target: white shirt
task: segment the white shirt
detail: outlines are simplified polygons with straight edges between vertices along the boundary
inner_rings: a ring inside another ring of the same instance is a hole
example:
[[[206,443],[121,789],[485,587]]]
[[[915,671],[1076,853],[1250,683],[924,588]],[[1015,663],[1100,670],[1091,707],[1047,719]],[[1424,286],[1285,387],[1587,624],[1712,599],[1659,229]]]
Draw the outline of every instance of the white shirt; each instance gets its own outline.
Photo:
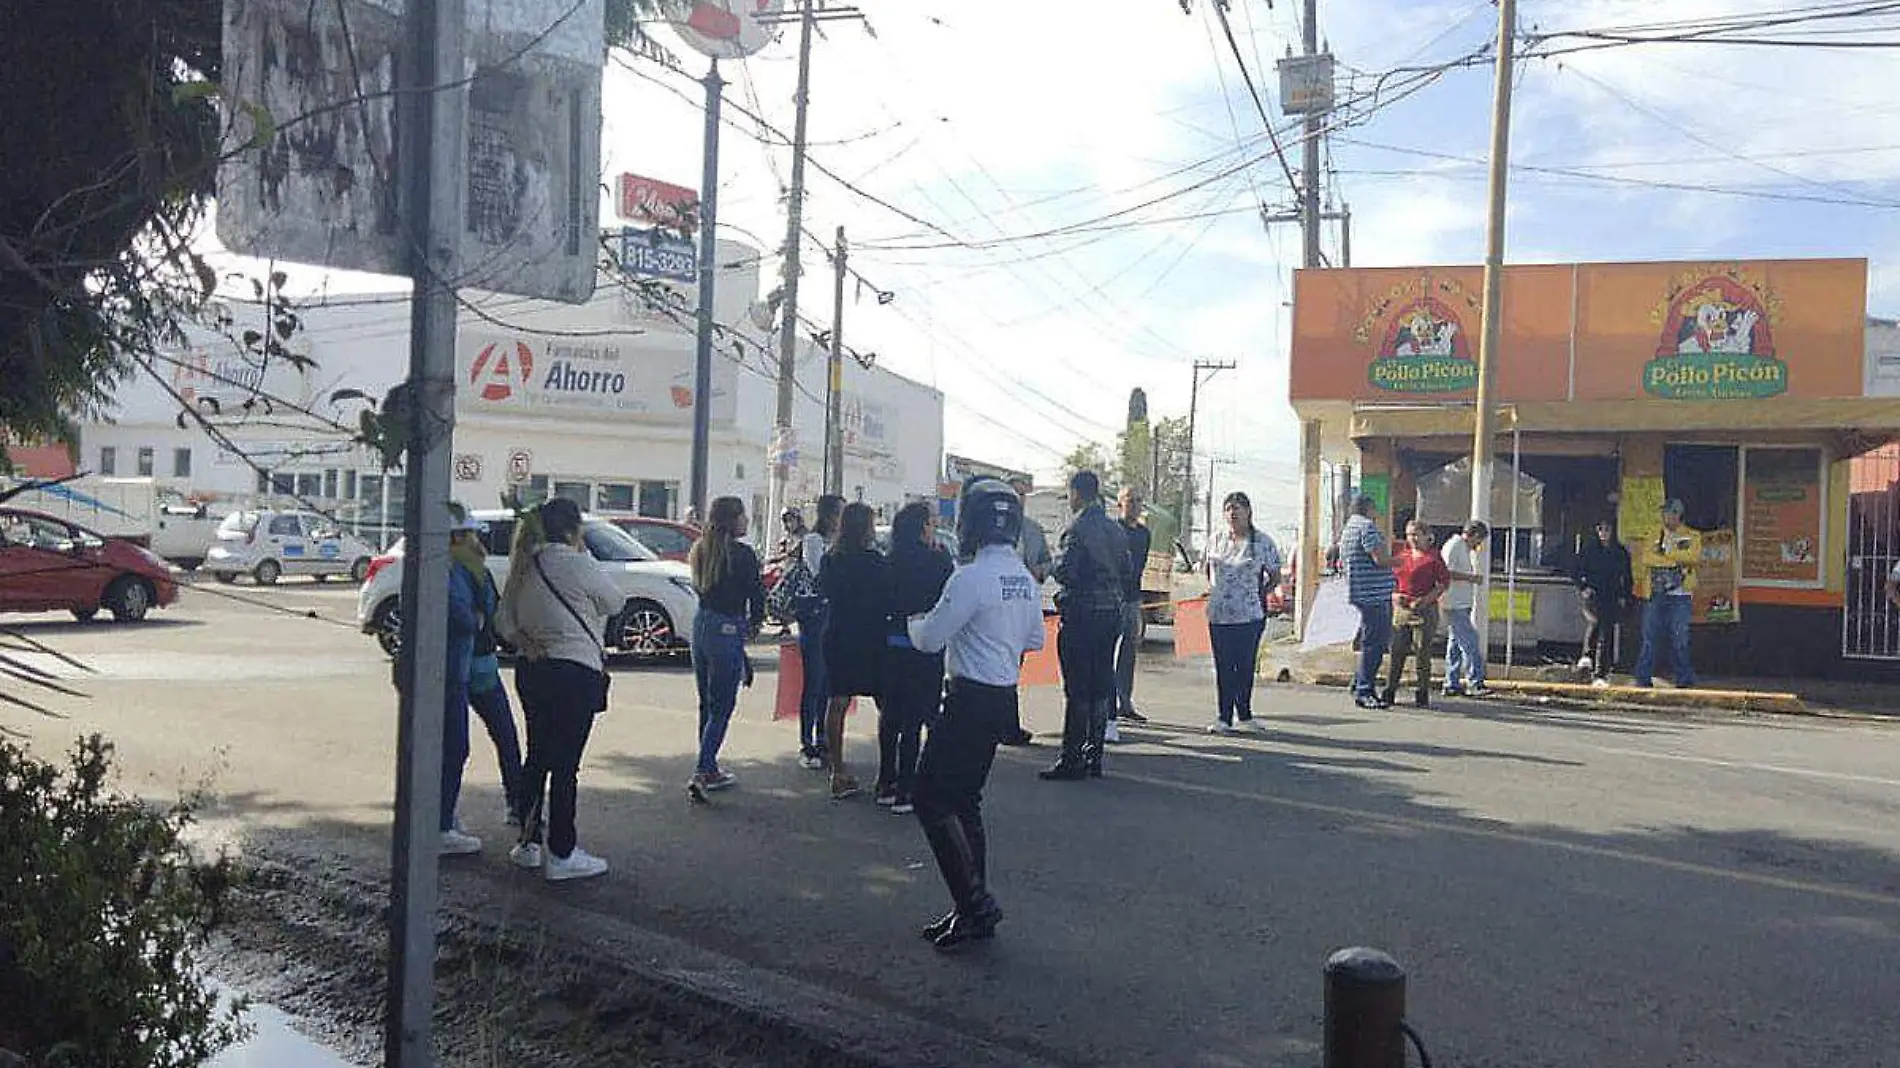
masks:
[[[1013,546],[987,545],[952,574],[936,606],[925,616],[910,619],[908,629],[914,648],[925,653],[946,652],[946,666],[950,677],[998,687],[1014,687],[1018,682],[1023,653],[1043,648],[1045,635],[1040,592]]]
[[[536,558],[511,560],[511,586],[519,584],[512,597],[504,595],[496,614],[496,628],[501,637],[517,645],[524,636],[546,651],[548,658],[569,661],[599,669],[604,667],[601,635],[607,618],[621,611],[626,599],[590,555],[561,543],[541,547]],[[550,581],[574,610],[571,614],[550,588]],[[512,573],[516,567],[524,571],[516,580]],[[585,627],[575,619],[575,612],[587,623]]]
[[[1444,600],[1446,607],[1456,609],[1469,609],[1475,605],[1477,583],[1457,578],[1457,573],[1481,574],[1488,563],[1481,567],[1477,561],[1476,554],[1467,542],[1463,533],[1458,533],[1448,539],[1442,549],[1442,558],[1454,576]]]
[[[1229,533],[1220,535],[1214,540],[1207,559],[1207,565],[1212,585],[1207,610],[1207,619],[1210,625],[1248,624],[1265,618],[1262,597],[1263,572],[1270,570],[1277,572],[1283,567],[1278,547],[1268,535],[1256,532],[1251,536],[1236,538]]]

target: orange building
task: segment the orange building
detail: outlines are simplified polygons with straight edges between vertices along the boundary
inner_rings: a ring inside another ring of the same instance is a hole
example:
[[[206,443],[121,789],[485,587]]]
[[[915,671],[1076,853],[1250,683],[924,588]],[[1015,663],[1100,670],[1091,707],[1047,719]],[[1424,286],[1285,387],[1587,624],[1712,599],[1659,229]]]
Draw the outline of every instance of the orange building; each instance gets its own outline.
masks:
[[[1576,553],[1598,520],[1611,519],[1632,547],[1655,533],[1661,501],[1680,497],[1707,546],[1696,613],[1698,668],[1708,674],[1853,675],[1900,658],[1900,620],[1880,595],[1885,575],[1900,557],[1900,528],[1892,509],[1900,455],[1881,447],[1900,436],[1900,384],[1881,372],[1894,359],[1866,317],[1866,260],[1787,261],[1509,266],[1502,282],[1502,331],[1495,372],[1498,482],[1509,487],[1514,455],[1529,502],[1514,537],[1496,540],[1493,560],[1512,559],[1518,601],[1493,600],[1494,615],[1513,614],[1546,655],[1560,655],[1582,628],[1567,577]],[[1382,501],[1385,522],[1396,527],[1423,507],[1434,526],[1454,522],[1435,495],[1462,470],[1467,501],[1481,315],[1482,269],[1474,267],[1302,270],[1296,277],[1290,394],[1304,427],[1309,488],[1306,559],[1321,549],[1320,468],[1325,462],[1358,470],[1357,485]],[[1624,661],[1634,656],[1635,628],[1625,626]],[[1492,510],[1494,527],[1510,526],[1499,505]]]

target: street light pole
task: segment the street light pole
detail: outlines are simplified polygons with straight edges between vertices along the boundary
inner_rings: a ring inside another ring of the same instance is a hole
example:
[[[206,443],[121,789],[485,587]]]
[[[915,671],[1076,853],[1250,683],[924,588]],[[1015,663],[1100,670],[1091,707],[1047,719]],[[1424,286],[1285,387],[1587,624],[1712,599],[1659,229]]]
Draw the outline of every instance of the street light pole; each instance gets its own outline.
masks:
[[[698,277],[697,329],[690,482],[690,505],[703,524],[709,514],[709,459],[715,317],[717,194],[718,190],[720,123],[724,83],[715,58],[702,83],[705,88],[704,160],[700,198],[700,243]]]
[[[1198,411],[1198,392],[1203,380],[1202,372],[1207,370],[1209,379],[1223,370],[1234,369],[1237,365],[1233,362],[1195,361],[1192,367],[1193,379],[1184,463],[1179,515],[1179,542],[1192,551],[1192,480],[1194,472],[1193,462]]]
[[[1471,518],[1489,524],[1492,486],[1493,440],[1495,429],[1495,380],[1502,320],[1500,303],[1505,241],[1509,143],[1516,0],[1499,0],[1499,20],[1489,180],[1489,208],[1483,282],[1482,326],[1478,360],[1473,445]]]

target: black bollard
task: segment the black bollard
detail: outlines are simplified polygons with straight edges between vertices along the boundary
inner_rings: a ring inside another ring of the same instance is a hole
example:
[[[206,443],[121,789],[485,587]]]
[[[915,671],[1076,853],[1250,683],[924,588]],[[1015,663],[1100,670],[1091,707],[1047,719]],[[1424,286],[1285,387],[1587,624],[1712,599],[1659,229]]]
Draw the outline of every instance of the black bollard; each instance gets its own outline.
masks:
[[[1396,960],[1382,951],[1362,946],[1339,950],[1325,962],[1324,1068],[1405,1068],[1405,1040],[1403,1026],[1405,1007],[1405,972]]]

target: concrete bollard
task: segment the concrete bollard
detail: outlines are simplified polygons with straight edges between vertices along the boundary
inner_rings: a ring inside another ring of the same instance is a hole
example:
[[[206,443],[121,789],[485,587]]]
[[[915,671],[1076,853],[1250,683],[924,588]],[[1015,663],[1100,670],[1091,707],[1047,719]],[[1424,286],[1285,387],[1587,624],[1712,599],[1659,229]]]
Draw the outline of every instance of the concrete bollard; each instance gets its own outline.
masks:
[[[1324,1068],[1405,1068],[1405,971],[1394,958],[1377,949],[1354,947],[1336,951],[1325,963]]]

